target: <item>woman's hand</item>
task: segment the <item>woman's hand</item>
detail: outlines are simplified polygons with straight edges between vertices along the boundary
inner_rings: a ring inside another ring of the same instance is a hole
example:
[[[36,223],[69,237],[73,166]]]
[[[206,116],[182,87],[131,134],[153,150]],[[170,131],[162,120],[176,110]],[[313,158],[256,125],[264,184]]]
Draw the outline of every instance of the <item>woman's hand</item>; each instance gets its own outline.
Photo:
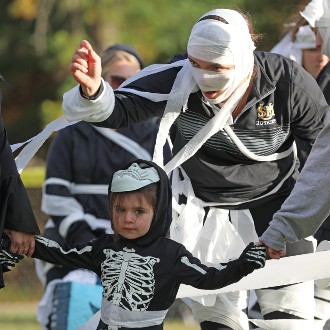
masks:
[[[34,234],[23,232],[12,230],[6,229],[5,228],[4,233],[8,235],[11,241],[9,251],[13,253],[21,254],[25,255],[32,256],[33,253],[35,248],[35,241]]]
[[[72,75],[75,80],[80,84],[83,92],[87,96],[91,96],[95,94],[98,90],[101,84],[101,74],[102,70],[100,57],[96,54],[89,42],[83,39],[73,55],[72,59],[69,65],[69,71]]]
[[[266,251],[269,257],[273,259],[279,259],[287,254],[286,253],[284,250],[280,250],[278,251],[271,248],[266,245],[261,241],[258,241],[257,246],[261,245],[265,245],[266,247]]]

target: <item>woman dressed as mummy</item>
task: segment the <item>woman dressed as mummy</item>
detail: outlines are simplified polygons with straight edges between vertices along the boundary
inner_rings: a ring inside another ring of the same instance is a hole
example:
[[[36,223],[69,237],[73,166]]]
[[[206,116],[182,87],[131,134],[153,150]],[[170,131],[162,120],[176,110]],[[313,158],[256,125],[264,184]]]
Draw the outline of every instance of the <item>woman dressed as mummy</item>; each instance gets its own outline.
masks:
[[[101,63],[99,57],[87,41],[82,41],[74,53],[69,68],[78,85],[64,94],[63,109],[68,120],[84,120],[99,126],[118,128],[154,117],[162,117],[153,161],[163,167],[161,150],[169,134],[172,144],[173,159],[164,166],[166,173],[170,174],[172,179],[174,221],[171,226],[170,237],[186,246],[189,251],[206,263],[226,262],[229,258],[238,256],[249,242],[259,240],[266,245],[268,256],[277,259],[285,255],[290,256],[314,252],[314,246],[309,236],[315,232],[319,224],[308,222],[272,220],[274,215],[293,189],[299,170],[303,167],[317,135],[324,126],[328,106],[315,80],[296,63],[280,55],[255,50],[254,35],[246,17],[234,10],[216,9],[203,15],[193,27],[187,45],[187,56],[176,56],[171,64],[153,65],[136,74],[115,91],[101,78]],[[293,329],[304,320],[308,323],[314,316],[313,283],[301,283],[293,285],[271,288],[256,291],[264,321],[263,328],[270,328],[277,322],[286,322],[285,329]],[[244,311],[248,302],[248,292],[235,292],[227,294],[215,295],[187,301],[203,330],[222,329],[248,329],[250,324]]]

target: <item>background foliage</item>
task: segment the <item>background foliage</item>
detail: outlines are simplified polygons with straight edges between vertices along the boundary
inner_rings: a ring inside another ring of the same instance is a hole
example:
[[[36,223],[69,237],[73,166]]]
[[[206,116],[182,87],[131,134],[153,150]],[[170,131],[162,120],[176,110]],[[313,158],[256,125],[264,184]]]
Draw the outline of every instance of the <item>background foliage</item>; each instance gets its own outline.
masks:
[[[116,42],[123,42],[131,44],[139,51],[147,64],[167,62],[175,53],[185,51],[186,43],[192,26],[204,12],[216,8],[226,8],[241,9],[250,15],[256,32],[264,34],[257,48],[261,50],[269,50],[279,39],[283,25],[293,13],[297,12],[298,6],[306,4],[306,0],[232,0],[228,1],[214,0],[66,0],[1,0],[0,37],[0,72],[8,82],[8,86],[1,86],[3,91],[2,113],[11,143],[24,141],[41,131],[44,125],[62,114],[61,105],[63,93],[76,84],[66,70],[74,50],[85,37],[99,53],[104,48]],[[38,154],[40,158],[45,158],[49,140]]]

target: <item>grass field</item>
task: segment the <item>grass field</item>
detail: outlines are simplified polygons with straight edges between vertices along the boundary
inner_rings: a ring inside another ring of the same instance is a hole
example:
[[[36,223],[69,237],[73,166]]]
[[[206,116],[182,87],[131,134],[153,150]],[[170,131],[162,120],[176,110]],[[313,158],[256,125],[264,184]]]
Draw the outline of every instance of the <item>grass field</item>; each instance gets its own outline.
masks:
[[[40,327],[36,319],[36,315],[35,311],[36,311],[37,302],[2,302],[0,305],[0,329],[7,330],[16,330],[20,329],[29,330],[40,330]]]
[[[26,167],[21,174],[21,177],[24,184],[26,188],[40,188],[42,185],[44,181],[45,177],[45,167],[41,166],[37,166],[33,167]]]
[[[0,330],[41,330],[40,326],[36,319],[36,315],[37,301],[32,301],[28,302],[0,302]],[[164,328],[166,330],[196,330],[200,329],[196,323],[186,324],[179,320],[166,320]]]

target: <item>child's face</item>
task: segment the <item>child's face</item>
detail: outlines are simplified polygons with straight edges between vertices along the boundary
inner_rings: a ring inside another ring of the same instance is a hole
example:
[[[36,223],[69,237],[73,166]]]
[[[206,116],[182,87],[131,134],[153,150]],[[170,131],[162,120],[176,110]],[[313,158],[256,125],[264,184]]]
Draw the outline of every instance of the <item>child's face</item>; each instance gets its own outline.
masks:
[[[140,237],[144,235],[149,231],[152,221],[154,214],[153,208],[151,204],[146,199],[143,195],[133,193],[127,195],[122,199],[119,205],[118,200],[114,202],[112,216],[113,214],[112,222],[114,227],[114,231],[118,234],[128,239],[135,239]]]

